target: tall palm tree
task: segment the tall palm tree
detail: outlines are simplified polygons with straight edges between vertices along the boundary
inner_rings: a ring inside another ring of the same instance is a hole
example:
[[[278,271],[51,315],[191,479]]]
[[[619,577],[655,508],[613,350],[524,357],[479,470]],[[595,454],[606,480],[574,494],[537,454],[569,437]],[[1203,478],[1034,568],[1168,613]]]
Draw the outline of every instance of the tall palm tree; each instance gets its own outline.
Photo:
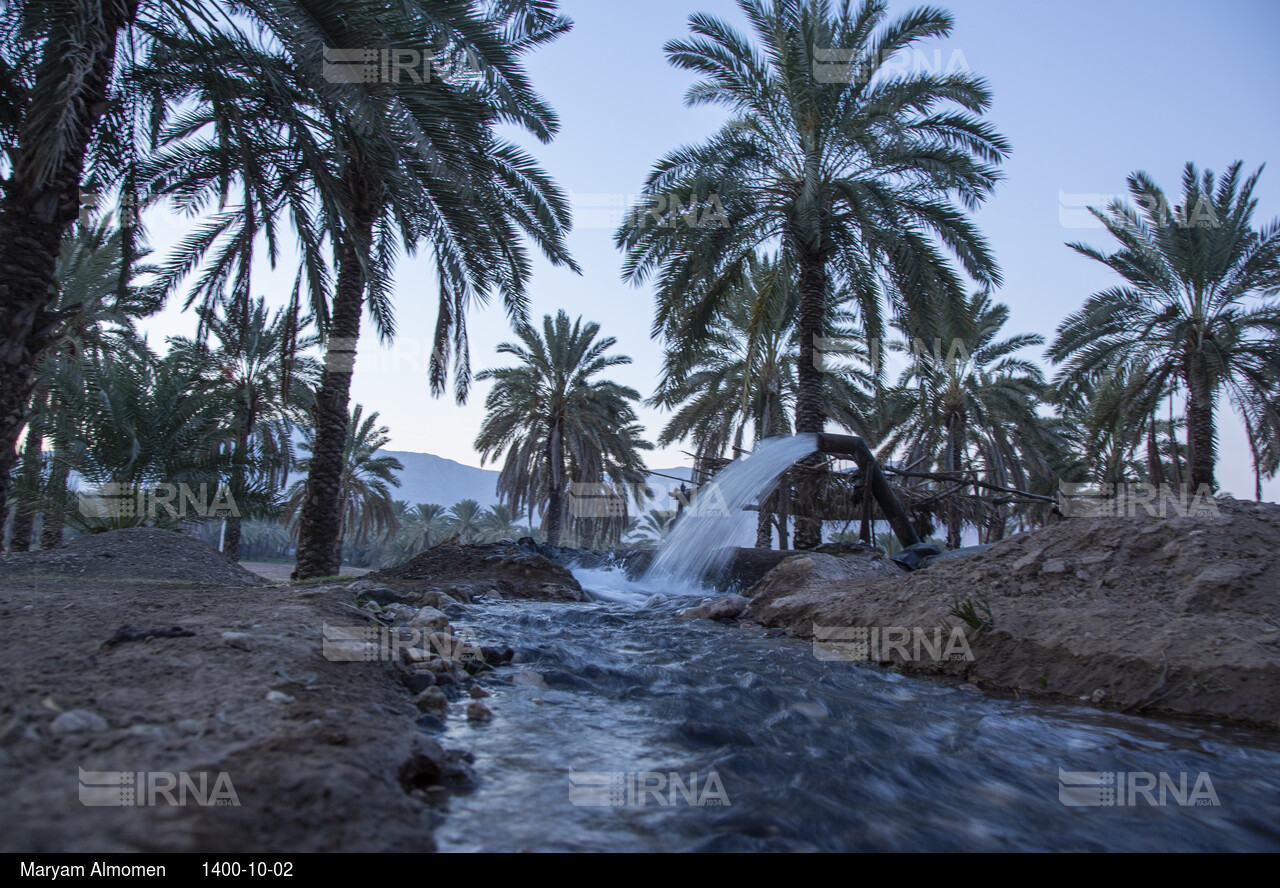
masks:
[[[50,330],[58,318],[52,305],[61,240],[81,212],[81,189],[128,186],[138,155],[148,147],[136,124],[141,103],[153,111],[184,104],[182,98],[155,91],[142,97],[128,72],[164,45],[219,27],[279,46],[299,71],[313,68],[324,45],[385,46],[386,27],[367,27],[357,36],[349,28],[341,35],[356,42],[333,44],[326,26],[336,21],[368,26],[406,19],[408,10],[417,11],[419,20],[429,20],[438,4],[426,0],[389,7],[373,0],[243,0],[232,7],[214,0],[186,0],[178,5],[162,0],[51,0],[47,2],[11,2],[0,5],[0,155],[6,168],[0,207],[0,339],[0,514],[4,513],[15,444],[23,426],[39,360],[51,343]]]
[[[396,473],[403,470],[403,465],[394,457],[378,455],[378,451],[390,441],[388,427],[376,425],[380,414],[373,412],[364,418],[362,405],[356,404],[351,414],[346,444],[344,448],[341,487],[339,534],[335,541],[336,575],[341,566],[342,547],[348,541],[361,545],[372,537],[397,527],[395,503],[390,488],[401,486]],[[302,509],[306,493],[306,480],[298,480],[290,487],[285,512],[285,519],[294,523]],[[314,429],[306,428],[301,449],[309,453],[314,453],[316,435]],[[308,456],[299,461],[298,468],[302,473],[309,470],[312,457]]]
[[[1051,421],[1041,418],[1038,411],[1045,382],[1037,364],[1016,355],[1022,349],[1042,345],[1045,338],[1032,333],[999,339],[1010,309],[981,291],[965,302],[963,315],[956,323],[944,326],[931,342],[919,339],[896,342],[893,347],[910,357],[897,387],[887,393],[887,417],[892,430],[881,446],[882,454],[906,453],[908,462],[955,476],[949,484],[957,483],[959,476],[970,476],[997,485],[1027,490],[1034,476],[1051,477],[1050,457],[1061,443]],[[947,547],[960,547],[962,515],[953,497],[947,509]],[[996,539],[1003,535],[1004,513],[999,508],[992,529]],[[912,333],[908,324],[897,324],[904,334]]]
[[[198,366],[232,406],[230,425],[235,436],[228,444],[232,462],[231,493],[240,500],[252,483],[260,483],[275,489],[282,489],[293,461],[292,432],[304,419],[319,380],[319,362],[303,353],[319,343],[317,335],[297,333],[297,320],[287,308],[270,312],[261,296],[248,305],[248,311],[237,301],[228,301],[223,313],[203,307],[200,311],[202,331],[217,343],[212,349],[203,339],[170,338],[171,351]],[[238,560],[242,521],[249,516],[243,512],[225,519],[221,551],[229,558]],[[310,319],[303,319],[300,326],[305,328]]]
[[[961,302],[966,289],[949,256],[980,284],[997,284],[1000,276],[985,240],[955,202],[972,209],[988,196],[998,179],[997,164],[1010,151],[1007,142],[980,117],[992,101],[984,80],[964,73],[892,75],[886,68],[893,54],[951,33],[952,16],[935,8],[921,8],[889,21],[886,1],[738,0],[755,33],[755,44],[718,19],[697,13],[689,19],[694,37],[665,46],[672,65],[704,75],[687,93],[688,104],[720,104],[732,110],[733,118],[707,142],[679,149],[658,161],[645,183],[644,198],[615,237],[627,254],[623,276],[637,284],[655,274],[659,303],[653,328],[681,351],[702,336],[761,243],[777,242],[797,270],[800,348],[797,380],[796,431],[822,432],[825,420],[824,377],[813,352],[835,293],[845,288],[854,300],[868,339],[883,340],[882,301],[927,321]],[[824,66],[832,51],[860,63],[868,76],[835,76]],[[797,526],[797,545],[808,548],[820,543],[821,519],[807,515]],[[713,215],[688,211],[709,203],[723,211]]]
[[[486,417],[475,443],[483,464],[507,452],[497,486],[500,496],[518,513],[524,506],[540,508],[548,544],[559,545],[565,516],[565,500],[571,483],[587,485],[608,484],[615,495],[602,498],[622,507],[617,514],[584,514],[572,516],[576,524],[604,519],[625,527],[626,501],[642,502],[645,473],[641,451],[653,448],[642,438],[633,404],[641,398],[636,390],[594,377],[611,367],[630,364],[629,356],[605,354],[617,343],[613,337],[597,338],[600,329],[597,323],[572,322],[562,309],[556,316],[545,315],[541,333],[528,325],[519,331],[520,343],[502,343],[496,351],[516,357],[518,366],[483,370],[476,379],[496,381],[486,400]]]
[[[440,38],[443,54],[466,54],[477,66],[473,76],[334,85],[325,81],[317,65],[302,72],[284,56],[253,52],[233,38],[216,35],[194,42],[168,79],[189,80],[204,109],[181,117],[164,160],[147,170],[162,191],[176,191],[188,200],[226,199],[229,181],[241,191],[240,203],[191,240],[172,262],[172,283],[209,253],[214,254],[204,280],[245,277],[254,238],[285,210],[293,217],[308,253],[305,275],[329,354],[315,403],[316,451],[311,461],[312,487],[301,514],[297,577],[332,574],[330,542],[337,531],[336,498],[355,349],[366,307],[384,340],[396,334],[390,284],[396,255],[425,243],[432,252],[439,285],[437,326],[429,376],[434,394],[443,393],[452,370],[457,400],[464,401],[471,383],[464,317],[471,303],[499,292],[513,321],[524,322],[530,262],[520,235],[527,235],[552,262],[576,269],[562,241],[570,222],[567,198],[522,150],[494,135],[495,125],[514,122],[546,142],[559,126],[553,112],[532,92],[519,65],[520,55],[568,30],[569,22],[554,13],[554,3],[515,0],[496,4],[428,4],[404,23],[376,11],[352,25],[352,15],[322,15],[333,46],[359,46],[356,37],[377,23],[391,45],[421,45],[423,32]],[[256,111],[206,135],[196,123],[217,123],[245,104]],[[318,252],[328,242],[337,277],[331,296]]]
[[[1110,254],[1083,243],[1068,244],[1072,249],[1111,268],[1122,277],[1122,284],[1095,294],[1061,324],[1050,354],[1066,375],[1104,376],[1123,368],[1127,377],[1141,381],[1124,404],[1125,413],[1142,418],[1155,415],[1163,399],[1185,387],[1189,482],[1193,491],[1215,490],[1216,438],[1215,401],[1226,391],[1239,406],[1275,404],[1280,391],[1275,385],[1280,364],[1280,310],[1266,300],[1280,292],[1280,218],[1255,231],[1251,218],[1257,203],[1253,195],[1261,169],[1242,179],[1242,162],[1235,162],[1220,180],[1210,171],[1199,172],[1190,162],[1183,171],[1181,203],[1174,205],[1147,173],[1135,172],[1127,181],[1136,208],[1119,200],[1092,211],[1121,246]],[[1258,412],[1244,406],[1250,436],[1275,426],[1258,424]]]

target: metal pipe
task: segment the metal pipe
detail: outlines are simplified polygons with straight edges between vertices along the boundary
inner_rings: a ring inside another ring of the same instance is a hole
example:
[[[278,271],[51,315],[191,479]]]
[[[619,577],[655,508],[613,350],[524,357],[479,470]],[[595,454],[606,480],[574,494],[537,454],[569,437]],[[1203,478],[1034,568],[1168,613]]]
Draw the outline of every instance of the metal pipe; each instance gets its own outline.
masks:
[[[891,526],[903,547],[915,546],[921,542],[911,522],[895,496],[882,469],[865,440],[856,436],[819,433],[817,451],[825,454],[849,456],[857,463],[869,485],[871,493],[889,521]]]

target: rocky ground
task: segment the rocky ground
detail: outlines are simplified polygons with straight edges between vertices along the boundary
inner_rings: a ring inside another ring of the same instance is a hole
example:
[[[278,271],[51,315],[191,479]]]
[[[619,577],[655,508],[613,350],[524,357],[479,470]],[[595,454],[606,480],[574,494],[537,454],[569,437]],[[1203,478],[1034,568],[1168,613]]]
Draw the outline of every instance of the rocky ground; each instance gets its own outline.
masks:
[[[1280,728],[1280,506],[1218,499],[1217,517],[1071,519],[1044,529],[1011,537],[972,557],[941,560],[920,571],[904,574],[882,558],[857,557],[863,577],[850,578],[823,556],[797,556],[783,563],[746,593],[745,620],[828,641],[828,656],[861,654],[852,647],[867,641],[870,658],[906,671],[949,675],[986,689],[1073,699],[1127,711],[1199,716]],[[934,657],[929,645],[907,644],[905,652],[884,643],[884,629],[896,627],[928,634],[937,627],[948,640],[952,626],[962,629],[973,659]]]
[[[269,586],[199,541],[162,531],[122,531],[85,539],[56,552],[6,556],[0,564],[0,613],[7,641],[0,651],[0,774],[7,802],[0,811],[0,848],[9,852],[226,849],[262,851],[433,849],[432,830],[451,791],[464,791],[471,779],[466,754],[444,750],[431,736],[445,718],[464,718],[483,730],[487,677],[512,655],[452,638],[448,616],[430,605],[461,607],[440,595],[403,596],[378,584]],[[120,796],[87,772],[148,772]],[[156,791],[183,773],[205,792],[174,793],[178,806]],[[112,804],[86,806],[83,798],[105,799]]]

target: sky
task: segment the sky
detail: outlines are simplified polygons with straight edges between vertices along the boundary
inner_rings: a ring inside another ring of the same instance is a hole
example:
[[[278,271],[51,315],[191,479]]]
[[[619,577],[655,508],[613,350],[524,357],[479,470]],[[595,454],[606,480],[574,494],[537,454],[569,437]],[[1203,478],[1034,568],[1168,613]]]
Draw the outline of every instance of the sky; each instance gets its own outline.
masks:
[[[1123,192],[1128,174],[1144,169],[1172,195],[1179,193],[1182,168],[1189,161],[1219,172],[1238,159],[1250,171],[1273,159],[1280,142],[1280,58],[1271,44],[1280,32],[1280,4],[1270,0],[1221,0],[1213,4],[1175,0],[1073,0],[1069,3],[1016,0],[937,0],[956,19],[952,36],[923,45],[911,64],[970,71],[987,79],[995,97],[989,118],[1014,146],[995,193],[975,215],[1002,268],[1005,284],[995,297],[1012,308],[1004,334],[1038,333],[1051,341],[1058,324],[1090,295],[1117,282],[1105,267],[1070,250],[1064,243],[1082,240],[1109,251],[1112,242],[1083,209]],[[561,8],[575,23],[573,31],[527,58],[533,84],[560,114],[561,132],[549,146],[510,131],[572,197],[576,224],[567,242],[582,270],[581,276],[538,259],[530,290],[533,320],[561,309],[596,323],[634,363],[611,371],[612,378],[649,396],[660,376],[661,344],[650,338],[654,302],[650,286],[634,287],[621,281],[622,256],[613,246],[613,232],[655,160],[679,146],[704,140],[725,120],[718,107],[685,107],[684,94],[696,78],[667,64],[662,45],[688,34],[687,19],[694,12],[709,13],[747,30],[734,0],[563,0]],[[428,259],[418,256],[399,263],[396,290],[397,339],[391,347],[379,344],[366,315],[351,395],[390,428],[391,449],[433,453],[469,465],[481,464],[472,446],[482,421],[487,384],[477,383],[466,406],[430,396],[425,369],[435,317],[435,285]],[[1253,478],[1244,432],[1225,405],[1220,407],[1219,484],[1237,496],[1252,496]],[[499,305],[473,311],[468,320],[473,370],[508,363],[493,350],[514,336]],[[165,336],[193,334],[195,318],[173,303],[144,326],[153,345],[161,346]],[[1262,173],[1255,226],[1280,216],[1280,163]],[[155,211],[146,217],[151,245],[161,254],[181,237],[189,223]],[[271,303],[284,304],[294,275],[287,264],[274,274],[264,268],[255,278]],[[666,468],[689,463],[679,445],[649,454],[650,468]],[[640,417],[652,441],[666,422],[666,414],[641,406]],[[1280,479],[1264,485],[1264,499],[1280,501]],[[891,2],[891,17],[922,4]]]

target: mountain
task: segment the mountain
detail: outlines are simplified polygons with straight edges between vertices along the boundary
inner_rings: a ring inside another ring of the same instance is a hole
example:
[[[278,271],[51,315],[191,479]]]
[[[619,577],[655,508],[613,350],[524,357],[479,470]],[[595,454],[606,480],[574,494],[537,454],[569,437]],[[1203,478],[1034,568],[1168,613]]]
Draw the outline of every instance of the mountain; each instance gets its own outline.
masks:
[[[402,486],[392,489],[392,497],[408,502],[411,506],[420,503],[433,503],[448,507],[466,499],[474,499],[483,507],[497,504],[496,483],[499,475],[498,471],[469,466],[431,454],[423,453],[382,450],[378,454],[395,457],[405,467],[398,475]]]

